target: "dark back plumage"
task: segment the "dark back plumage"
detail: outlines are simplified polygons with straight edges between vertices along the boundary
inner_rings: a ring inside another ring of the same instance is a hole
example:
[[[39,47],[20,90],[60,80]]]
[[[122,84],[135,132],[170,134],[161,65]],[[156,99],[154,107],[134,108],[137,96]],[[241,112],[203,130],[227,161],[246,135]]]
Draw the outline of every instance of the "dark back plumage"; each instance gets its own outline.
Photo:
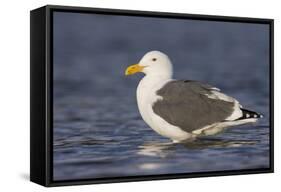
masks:
[[[234,107],[234,102],[231,102],[218,99],[214,99],[207,96],[208,95],[212,95],[214,91],[218,91],[210,85],[205,84],[195,81],[188,81],[178,80],[169,82],[165,85],[161,89],[157,91],[157,95],[161,96],[164,99],[160,99],[154,103],[152,107],[154,112],[165,120],[169,123],[182,129],[188,132],[191,132],[195,130],[211,124],[224,121],[228,117],[233,113]]]

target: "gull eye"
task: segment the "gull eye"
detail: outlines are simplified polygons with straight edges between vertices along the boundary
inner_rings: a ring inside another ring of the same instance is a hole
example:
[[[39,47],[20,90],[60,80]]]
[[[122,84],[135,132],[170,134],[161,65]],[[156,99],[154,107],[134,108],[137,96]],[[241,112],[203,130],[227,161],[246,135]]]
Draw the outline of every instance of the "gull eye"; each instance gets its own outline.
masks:
[[[152,61],[156,61],[158,59],[154,58],[153,57]]]

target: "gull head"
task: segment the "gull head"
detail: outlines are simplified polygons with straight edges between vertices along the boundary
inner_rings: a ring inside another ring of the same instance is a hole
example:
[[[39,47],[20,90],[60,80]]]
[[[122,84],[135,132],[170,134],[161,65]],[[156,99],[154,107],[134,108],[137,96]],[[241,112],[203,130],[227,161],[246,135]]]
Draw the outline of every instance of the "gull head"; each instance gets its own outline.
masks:
[[[128,66],[125,72],[125,75],[131,75],[136,73],[141,72],[148,76],[159,76],[167,78],[171,78],[173,70],[172,68],[172,64],[168,56],[165,54],[159,51],[151,51],[147,53],[146,53],[139,62],[138,64],[135,64]]]

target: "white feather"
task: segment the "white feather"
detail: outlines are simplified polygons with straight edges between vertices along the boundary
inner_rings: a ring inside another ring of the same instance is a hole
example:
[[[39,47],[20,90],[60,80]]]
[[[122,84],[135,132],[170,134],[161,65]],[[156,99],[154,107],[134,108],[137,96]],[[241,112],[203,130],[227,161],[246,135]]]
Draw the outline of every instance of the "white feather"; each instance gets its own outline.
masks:
[[[213,124],[194,131],[191,133],[198,135],[196,136],[209,135],[213,135],[221,132],[226,128],[228,128],[234,126],[241,125],[249,123],[253,123],[257,121],[257,119],[253,118],[249,118],[251,119],[246,119],[234,121],[227,121]]]
[[[211,91],[211,94],[206,94],[207,97],[213,99],[224,100],[222,101],[233,102],[234,104],[233,111],[231,115],[226,118],[225,120],[232,121],[230,120],[235,120],[241,117],[242,117],[243,114],[241,109],[240,108],[241,106],[237,100],[220,92],[216,91]]]

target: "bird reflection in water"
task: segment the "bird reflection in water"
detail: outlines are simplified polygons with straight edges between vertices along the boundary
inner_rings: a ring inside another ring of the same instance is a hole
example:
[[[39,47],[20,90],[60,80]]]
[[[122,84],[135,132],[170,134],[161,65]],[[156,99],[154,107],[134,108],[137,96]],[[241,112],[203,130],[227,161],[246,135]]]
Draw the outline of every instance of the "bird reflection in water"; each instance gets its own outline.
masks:
[[[257,143],[259,141],[253,140],[228,140],[217,138],[198,138],[198,139],[188,142],[189,141],[182,143],[164,142],[158,143],[145,143],[139,147],[137,154],[140,155],[155,157],[159,157],[163,158],[168,156],[173,153],[174,149],[179,146],[185,148],[185,149],[190,150],[196,149],[197,150],[209,148],[221,148],[240,147],[244,145],[253,145]]]

